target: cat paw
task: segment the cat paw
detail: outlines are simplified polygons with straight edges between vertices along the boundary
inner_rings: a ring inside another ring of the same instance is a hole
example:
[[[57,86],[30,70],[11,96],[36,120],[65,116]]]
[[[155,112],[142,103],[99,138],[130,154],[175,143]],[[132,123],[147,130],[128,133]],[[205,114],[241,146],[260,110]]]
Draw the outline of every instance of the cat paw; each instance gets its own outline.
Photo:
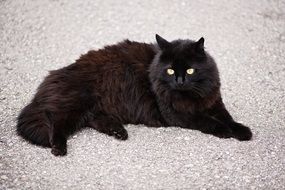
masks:
[[[67,154],[67,148],[65,147],[56,146],[52,146],[51,153],[56,156],[63,156]]]
[[[110,134],[111,135],[115,137],[116,139],[123,140],[127,140],[128,138],[128,134],[126,130],[127,129],[121,128],[117,128],[115,129],[111,129]]]
[[[233,123],[232,126],[233,133],[233,137],[241,141],[246,141],[251,140],[252,136],[252,132],[251,132],[250,128],[247,127],[239,123]]]

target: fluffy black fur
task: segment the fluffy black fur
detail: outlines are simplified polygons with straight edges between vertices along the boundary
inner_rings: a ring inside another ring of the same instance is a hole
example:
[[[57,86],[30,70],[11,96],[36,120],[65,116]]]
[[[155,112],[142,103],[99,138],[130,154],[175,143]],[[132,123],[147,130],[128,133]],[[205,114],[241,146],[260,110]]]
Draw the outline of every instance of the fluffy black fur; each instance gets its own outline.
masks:
[[[126,40],[118,44],[106,47],[97,51],[90,51],[79,59],[73,64],[50,73],[39,87],[37,92],[31,103],[22,110],[18,118],[17,130],[18,134],[35,144],[53,148],[51,152],[55,155],[65,155],[68,135],[85,126],[90,127],[121,140],[126,140],[129,136],[122,124],[143,124],[154,127],[169,126],[177,126],[185,128],[194,129],[223,138],[232,137],[241,140],[250,140],[252,136],[250,129],[239,123],[235,122],[226,109],[222,101],[220,90],[220,83],[218,70],[214,60],[204,49],[204,39],[202,38],[196,42],[189,40],[177,40],[169,42],[156,34],[157,44],[149,44],[130,41]]]

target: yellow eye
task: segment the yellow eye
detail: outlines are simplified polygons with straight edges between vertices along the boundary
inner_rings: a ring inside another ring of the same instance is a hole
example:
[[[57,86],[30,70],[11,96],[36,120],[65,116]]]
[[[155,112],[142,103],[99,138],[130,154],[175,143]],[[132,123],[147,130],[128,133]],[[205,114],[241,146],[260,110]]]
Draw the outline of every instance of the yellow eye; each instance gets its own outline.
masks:
[[[167,74],[172,75],[174,74],[174,70],[172,69],[167,69]]]
[[[190,75],[194,73],[194,69],[192,68],[188,69],[187,70],[186,72],[188,72],[186,73]]]

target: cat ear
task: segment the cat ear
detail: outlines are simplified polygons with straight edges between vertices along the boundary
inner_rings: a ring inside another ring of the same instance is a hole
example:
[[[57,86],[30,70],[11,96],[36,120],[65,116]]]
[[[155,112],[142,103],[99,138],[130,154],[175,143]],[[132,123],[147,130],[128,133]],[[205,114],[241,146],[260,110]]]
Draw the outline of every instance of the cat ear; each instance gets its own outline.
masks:
[[[156,39],[157,43],[161,50],[163,50],[169,47],[171,43],[166,40],[157,34],[156,35]]]
[[[196,45],[196,50],[199,52],[204,53],[204,38],[202,37],[195,43]]]

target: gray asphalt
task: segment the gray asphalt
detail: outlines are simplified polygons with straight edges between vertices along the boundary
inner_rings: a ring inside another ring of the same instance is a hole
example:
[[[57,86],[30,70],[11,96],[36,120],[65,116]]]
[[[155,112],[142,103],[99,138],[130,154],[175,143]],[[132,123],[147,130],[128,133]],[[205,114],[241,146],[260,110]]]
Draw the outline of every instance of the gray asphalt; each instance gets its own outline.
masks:
[[[246,0],[192,1],[185,0],[177,1],[161,1],[157,0],[147,1],[114,1],[108,0],[102,1],[86,0],[82,1],[60,0],[1,0],[0,5],[0,149],[0,189],[174,189],[285,189],[285,43],[285,1]],[[130,137],[128,141],[121,142],[90,129],[83,130],[68,139],[68,155],[62,158],[54,157],[48,149],[37,147],[29,144],[17,136],[15,132],[16,117],[20,110],[29,102],[43,78],[49,71],[68,65],[88,50],[101,48],[105,45],[115,43],[126,38],[138,41],[153,42],[155,32],[169,40],[180,38],[198,39],[203,36],[206,40],[205,45],[208,51],[215,57],[219,67],[222,81],[222,92],[225,103],[236,120],[250,126],[254,134],[253,141],[243,143],[233,139],[220,139],[194,131],[177,128],[161,128],[157,129],[131,125],[126,126]]]

